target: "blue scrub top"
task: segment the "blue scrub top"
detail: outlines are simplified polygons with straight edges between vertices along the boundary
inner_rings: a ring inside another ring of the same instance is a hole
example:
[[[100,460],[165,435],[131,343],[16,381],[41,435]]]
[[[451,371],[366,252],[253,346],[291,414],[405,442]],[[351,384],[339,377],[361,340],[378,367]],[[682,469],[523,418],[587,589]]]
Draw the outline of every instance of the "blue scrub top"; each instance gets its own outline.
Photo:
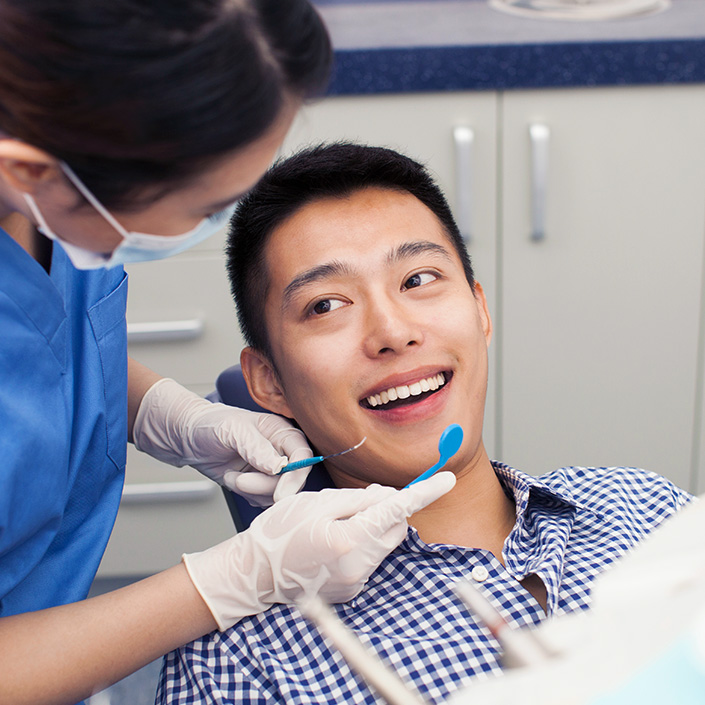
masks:
[[[98,567],[115,520],[124,481],[127,434],[127,359],[126,320],[127,276],[121,268],[83,272],[74,268],[60,246],[54,246],[50,275],[6,233],[0,229],[0,617],[68,603],[85,598]]]

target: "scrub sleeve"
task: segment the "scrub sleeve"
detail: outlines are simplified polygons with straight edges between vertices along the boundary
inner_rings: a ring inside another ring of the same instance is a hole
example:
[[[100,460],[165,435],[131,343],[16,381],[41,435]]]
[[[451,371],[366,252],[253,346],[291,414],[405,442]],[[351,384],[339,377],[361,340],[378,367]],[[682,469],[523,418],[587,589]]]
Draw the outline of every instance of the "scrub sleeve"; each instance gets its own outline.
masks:
[[[122,269],[76,271],[59,245],[54,245],[50,275],[6,233],[0,229],[0,617],[72,602],[86,598],[115,521],[124,481],[127,435],[127,359],[126,320],[127,277]]]

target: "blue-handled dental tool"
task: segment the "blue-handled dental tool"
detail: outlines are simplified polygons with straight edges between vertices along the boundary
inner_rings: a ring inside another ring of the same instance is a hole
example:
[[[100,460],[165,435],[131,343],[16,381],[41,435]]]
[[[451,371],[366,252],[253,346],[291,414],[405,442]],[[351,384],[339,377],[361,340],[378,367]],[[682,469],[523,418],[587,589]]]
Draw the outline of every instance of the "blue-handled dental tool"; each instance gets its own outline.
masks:
[[[365,442],[367,437],[364,437],[359,443],[352,447],[337,453],[325,456],[315,456],[313,457],[291,462],[284,466],[278,474],[281,474],[309,466],[314,465],[327,459],[343,455],[352,451],[360,447]]]
[[[442,433],[440,437],[438,446],[440,455],[439,461],[434,465],[409,483],[404,489],[414,484],[429,478],[444,466],[447,462],[459,449],[462,444],[464,434],[461,426],[457,424],[450,424]]]

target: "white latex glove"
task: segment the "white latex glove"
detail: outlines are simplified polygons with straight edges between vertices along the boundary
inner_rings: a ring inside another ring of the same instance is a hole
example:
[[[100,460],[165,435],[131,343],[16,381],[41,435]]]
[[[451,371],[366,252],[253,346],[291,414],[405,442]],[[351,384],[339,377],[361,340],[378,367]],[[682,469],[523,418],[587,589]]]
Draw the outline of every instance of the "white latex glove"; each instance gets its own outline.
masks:
[[[254,519],[249,529],[204,552],[184,555],[183,560],[195,586],[212,613],[220,630],[226,629],[245,616],[259,613],[275,603],[292,603],[315,594],[332,603],[347,601],[358,594],[373,571],[407,534],[406,518],[436,500],[455,485],[455,476],[449,472],[442,472],[403,491],[374,484],[364,489],[327,489],[317,492],[307,492],[283,499]]]
[[[177,466],[191,465],[206,476],[243,496],[254,506],[268,506],[278,499],[297,493],[303,486],[311,468],[305,468],[276,476],[286,463],[313,456],[304,434],[279,415],[253,412],[209,401],[186,389],[172,379],[162,378],[149,388],[140,403],[133,430],[134,443],[137,448],[164,462]]]

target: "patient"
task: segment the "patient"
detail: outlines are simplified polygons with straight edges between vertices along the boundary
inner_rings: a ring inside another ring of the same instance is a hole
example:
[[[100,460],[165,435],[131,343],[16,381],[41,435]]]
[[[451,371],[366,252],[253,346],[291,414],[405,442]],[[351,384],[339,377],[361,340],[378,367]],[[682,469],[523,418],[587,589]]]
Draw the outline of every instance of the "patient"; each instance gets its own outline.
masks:
[[[438,437],[449,423],[459,423],[465,431],[463,446],[446,467],[458,476],[454,490],[411,518],[407,539],[379,566],[358,598],[334,607],[340,618],[426,700],[437,704],[476,675],[499,672],[499,644],[453,594],[454,582],[470,579],[514,627],[538,624],[543,618],[589,607],[591,580],[691,498],[662,477],[635,469],[562,468],[536,478],[489,459],[483,445],[482,430],[492,323],[481,285],[474,280],[472,267],[444,197],[421,165],[390,150],[337,143],[305,151],[273,167],[242,204],[233,220],[227,260],[241,327],[249,345],[240,358],[251,395],[262,407],[296,420],[320,455],[334,453],[368,438],[357,451],[326,461],[326,469],[338,487],[360,487],[375,482],[402,487],[438,460]],[[379,702],[343,659],[291,605],[277,607],[187,645],[166,657],[156,701],[163,703],[284,703]]]

